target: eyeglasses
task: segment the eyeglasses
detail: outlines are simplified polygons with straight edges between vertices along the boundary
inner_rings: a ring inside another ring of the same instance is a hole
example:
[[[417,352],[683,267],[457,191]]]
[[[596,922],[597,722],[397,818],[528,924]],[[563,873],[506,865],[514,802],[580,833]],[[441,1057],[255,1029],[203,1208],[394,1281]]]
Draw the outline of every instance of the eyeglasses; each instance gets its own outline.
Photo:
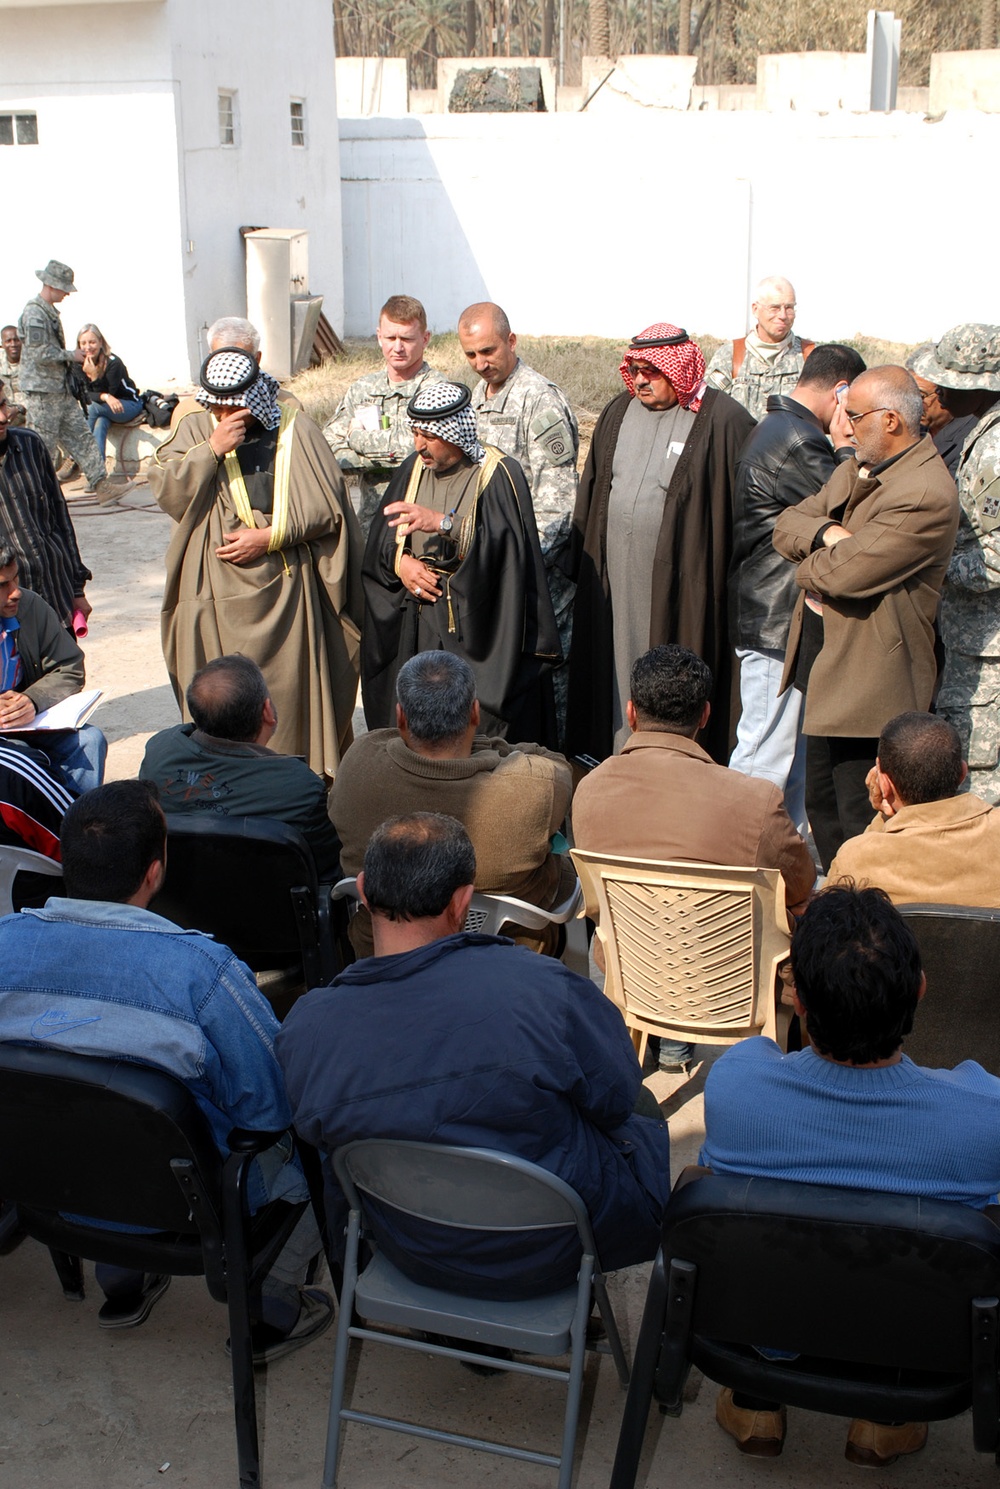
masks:
[[[858,414],[854,414],[845,410],[846,417],[853,426],[871,414],[877,412],[894,411],[885,407],[880,407]]]
[[[778,303],[762,302],[759,307],[762,310],[793,312],[797,309],[796,303],[785,303],[787,304]]]

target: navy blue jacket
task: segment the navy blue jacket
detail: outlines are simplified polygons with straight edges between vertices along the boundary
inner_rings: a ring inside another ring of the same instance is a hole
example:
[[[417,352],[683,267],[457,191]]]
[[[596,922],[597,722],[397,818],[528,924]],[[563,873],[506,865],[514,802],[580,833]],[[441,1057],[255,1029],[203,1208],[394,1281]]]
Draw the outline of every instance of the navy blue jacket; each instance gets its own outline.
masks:
[[[391,1137],[494,1148],[528,1159],[558,1175],[578,1192],[589,1210],[602,1266],[609,1270],[653,1258],[658,1243],[661,1211],[670,1192],[667,1125],[632,1114],[642,1075],[620,1011],[594,984],[554,961],[495,937],[463,932],[400,955],[365,958],[342,972],[330,987],[312,990],[291,1009],[276,1042],[298,1132],[325,1153],[360,1137]],[[579,1259],[579,1247],[562,1232],[505,1239],[502,1244],[474,1232],[456,1252],[455,1236],[429,1226],[391,1258],[418,1281],[499,1296],[530,1295],[573,1282]],[[345,1216],[343,1197],[337,1189],[334,1219],[341,1227]]]

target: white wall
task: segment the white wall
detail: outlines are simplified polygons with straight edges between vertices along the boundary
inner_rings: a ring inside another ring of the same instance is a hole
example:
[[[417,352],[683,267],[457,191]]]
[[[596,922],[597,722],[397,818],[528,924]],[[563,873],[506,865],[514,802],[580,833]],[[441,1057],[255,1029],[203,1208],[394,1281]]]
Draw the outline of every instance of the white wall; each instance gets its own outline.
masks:
[[[477,298],[498,299],[517,328],[539,334],[625,336],[660,318],[675,321],[694,331],[729,337],[745,330],[750,286],[766,273],[786,273],[797,287],[800,330],[814,339],[866,334],[910,343],[937,336],[959,320],[1000,321],[1000,288],[994,268],[999,209],[991,183],[1000,146],[1000,116],[950,115],[936,123],[905,114],[690,113],[636,109],[630,115],[435,116],[341,121],[347,334],[368,335],[383,299],[398,291],[422,298],[435,331],[453,328],[463,307]]]

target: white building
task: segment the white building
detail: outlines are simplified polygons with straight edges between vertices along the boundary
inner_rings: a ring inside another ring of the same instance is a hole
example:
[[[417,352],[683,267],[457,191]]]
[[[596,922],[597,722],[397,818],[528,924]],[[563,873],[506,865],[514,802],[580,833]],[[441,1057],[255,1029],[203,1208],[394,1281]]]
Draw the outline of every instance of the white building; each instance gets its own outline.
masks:
[[[0,236],[0,324],[14,321],[39,286],[33,272],[54,257],[72,265],[80,291],[61,306],[68,341],[87,320],[98,323],[142,387],[193,376],[203,358],[203,329],[220,314],[246,314],[245,261],[241,226],[309,230],[309,290],[325,296],[324,313],[339,334],[344,316],[339,155],[330,0],[297,0],[290,6],[259,0],[0,0],[0,181],[3,190],[4,229]]]

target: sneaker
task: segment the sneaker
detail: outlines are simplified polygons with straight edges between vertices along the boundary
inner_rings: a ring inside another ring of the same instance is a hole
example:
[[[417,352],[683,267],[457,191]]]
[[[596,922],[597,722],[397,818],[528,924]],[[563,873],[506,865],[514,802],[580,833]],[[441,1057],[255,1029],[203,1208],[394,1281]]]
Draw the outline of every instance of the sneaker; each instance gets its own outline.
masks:
[[[844,1457],[854,1465],[875,1468],[889,1467],[900,1456],[920,1451],[926,1444],[928,1431],[927,1422],[883,1424],[855,1418],[851,1423]]]
[[[60,484],[64,484],[76,479],[82,472],[74,459],[68,458],[62,462],[56,474]]]
[[[140,1326],[147,1319],[154,1305],[170,1286],[172,1276],[147,1274],[141,1292],[107,1300],[98,1312],[98,1325],[104,1329],[122,1329]]]
[[[286,1334],[262,1322],[251,1327],[254,1366],[268,1365],[310,1343],[324,1333],[332,1324],[334,1316],[334,1299],[320,1288],[300,1287],[301,1303],[299,1317],[295,1324]],[[231,1357],[231,1339],[226,1339],[225,1351]]]
[[[731,1388],[725,1388],[720,1391],[716,1404],[716,1419],[719,1426],[734,1439],[740,1451],[750,1456],[775,1457],[781,1455],[787,1427],[786,1411],[783,1405],[777,1411],[753,1409],[735,1406]]]

